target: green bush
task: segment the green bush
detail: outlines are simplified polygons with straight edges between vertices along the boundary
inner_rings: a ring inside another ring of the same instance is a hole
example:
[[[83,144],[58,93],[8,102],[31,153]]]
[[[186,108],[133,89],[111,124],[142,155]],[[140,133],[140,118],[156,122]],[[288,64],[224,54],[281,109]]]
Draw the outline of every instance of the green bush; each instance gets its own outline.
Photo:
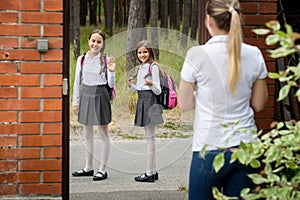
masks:
[[[267,133],[253,134],[259,139],[255,142],[245,144],[241,143],[239,149],[232,149],[233,153],[231,158],[231,162],[238,160],[241,164],[250,165],[255,168],[260,168],[259,173],[248,175],[257,186],[253,191],[248,188],[242,190],[241,195],[243,199],[250,200],[262,199],[295,200],[300,199],[300,120],[294,123],[288,122],[279,122],[276,127]],[[259,35],[267,35],[266,40],[266,45],[279,45],[275,50],[269,50],[271,57],[276,58],[285,57],[292,54],[300,54],[300,45],[296,44],[296,40],[300,39],[300,34],[293,32],[291,25],[285,25],[285,32],[281,30],[280,22],[276,21],[271,21],[266,24],[267,29],[255,29],[254,32]],[[300,102],[300,87],[299,83],[300,73],[300,63],[298,59],[298,66],[287,66],[287,71],[273,72],[268,73],[269,78],[277,79],[281,82],[285,82],[287,84],[280,89],[278,101],[283,100],[288,94],[292,86],[297,90],[295,98]],[[215,170],[219,171],[222,167],[224,163],[224,154],[220,154],[215,157],[214,164]],[[224,196],[216,187],[213,191],[215,199],[238,199]]]

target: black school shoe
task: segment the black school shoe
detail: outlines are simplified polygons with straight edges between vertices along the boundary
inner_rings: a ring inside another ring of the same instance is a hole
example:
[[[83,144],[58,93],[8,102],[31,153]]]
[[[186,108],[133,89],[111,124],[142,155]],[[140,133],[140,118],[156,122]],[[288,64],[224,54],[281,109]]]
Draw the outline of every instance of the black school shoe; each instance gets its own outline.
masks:
[[[87,171],[87,172],[83,169],[79,171],[77,171],[72,173],[72,175],[76,177],[83,176],[93,176],[94,174],[94,170]]]
[[[106,179],[107,179],[108,176],[106,171],[103,175],[103,173],[98,171],[94,177],[93,178],[94,181],[100,181]],[[99,174],[98,176],[96,175]]]
[[[157,172],[154,174],[153,175],[156,181],[157,179],[158,181],[158,172]]]
[[[143,175],[135,177],[135,181],[142,182],[154,182],[155,180],[155,175],[148,176],[146,173]]]

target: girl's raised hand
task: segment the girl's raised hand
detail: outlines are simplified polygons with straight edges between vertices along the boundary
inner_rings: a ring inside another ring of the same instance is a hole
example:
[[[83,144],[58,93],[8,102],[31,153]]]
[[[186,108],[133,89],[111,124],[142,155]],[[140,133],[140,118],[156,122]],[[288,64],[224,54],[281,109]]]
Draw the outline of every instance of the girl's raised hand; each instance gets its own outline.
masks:
[[[114,57],[110,57],[108,64],[108,68],[110,72],[115,72],[116,66]]]

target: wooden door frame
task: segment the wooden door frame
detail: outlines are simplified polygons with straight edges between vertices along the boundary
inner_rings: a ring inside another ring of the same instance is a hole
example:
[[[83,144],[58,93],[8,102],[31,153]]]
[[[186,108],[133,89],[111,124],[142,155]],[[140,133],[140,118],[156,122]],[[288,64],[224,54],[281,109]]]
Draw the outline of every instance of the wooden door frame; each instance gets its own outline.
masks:
[[[69,80],[69,68],[70,46],[70,36],[69,32],[70,28],[70,1],[68,0],[63,0],[63,79],[67,80],[67,86],[68,86],[66,95],[62,95],[62,102],[63,100],[62,107],[62,143],[62,199],[64,200],[68,200],[69,198],[69,149],[70,147],[69,142],[69,138],[70,112],[69,105],[70,107],[69,100],[69,85],[70,87]]]

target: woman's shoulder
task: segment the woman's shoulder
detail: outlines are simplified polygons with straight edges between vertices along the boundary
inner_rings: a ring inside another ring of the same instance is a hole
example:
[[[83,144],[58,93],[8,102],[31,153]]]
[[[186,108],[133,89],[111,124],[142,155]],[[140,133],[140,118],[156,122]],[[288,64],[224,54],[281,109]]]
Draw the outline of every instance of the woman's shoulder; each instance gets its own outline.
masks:
[[[252,51],[260,51],[258,47],[250,44],[244,43],[242,43],[242,48],[245,50],[254,52]]]

